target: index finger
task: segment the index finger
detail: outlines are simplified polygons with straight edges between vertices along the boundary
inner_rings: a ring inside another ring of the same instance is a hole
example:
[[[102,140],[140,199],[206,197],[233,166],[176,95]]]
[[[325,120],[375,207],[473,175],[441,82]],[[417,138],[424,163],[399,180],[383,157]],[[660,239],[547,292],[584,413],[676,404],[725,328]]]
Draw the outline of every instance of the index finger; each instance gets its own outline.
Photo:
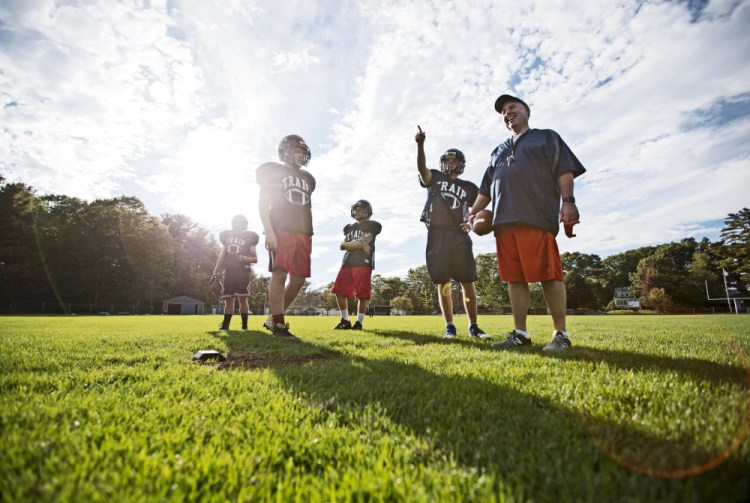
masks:
[[[423,131],[422,131],[420,126],[418,124],[418,129],[420,133],[423,133]]]

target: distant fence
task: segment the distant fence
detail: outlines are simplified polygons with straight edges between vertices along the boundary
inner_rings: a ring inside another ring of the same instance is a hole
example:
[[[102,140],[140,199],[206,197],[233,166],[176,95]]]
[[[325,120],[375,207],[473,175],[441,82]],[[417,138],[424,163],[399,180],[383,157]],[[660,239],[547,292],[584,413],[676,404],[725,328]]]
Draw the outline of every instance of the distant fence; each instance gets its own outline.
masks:
[[[74,303],[66,303],[39,301],[14,301],[8,306],[4,306],[0,307],[0,312],[19,314],[108,314],[112,315],[119,314],[161,314],[162,310],[162,303],[151,305],[123,304],[104,304]]]

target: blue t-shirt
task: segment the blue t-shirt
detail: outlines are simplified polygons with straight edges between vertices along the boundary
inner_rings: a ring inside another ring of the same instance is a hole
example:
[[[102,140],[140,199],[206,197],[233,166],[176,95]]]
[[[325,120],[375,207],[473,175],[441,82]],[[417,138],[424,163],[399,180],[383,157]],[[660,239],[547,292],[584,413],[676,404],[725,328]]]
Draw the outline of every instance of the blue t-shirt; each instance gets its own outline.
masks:
[[[483,177],[479,190],[480,194],[492,198],[493,228],[504,224],[523,223],[551,232],[555,237],[559,230],[560,193],[557,179],[566,172],[571,172],[575,178],[587,171],[570,149],[554,130],[529,129],[513,143],[510,139],[497,146],[492,153],[490,162]]]
[[[372,234],[372,240],[369,244],[370,248],[370,253],[368,254],[362,249],[349,250],[345,253],[341,267],[348,267],[369,266],[373,269],[375,268],[374,257],[376,236],[381,232],[382,228],[381,224],[375,221],[370,220],[366,220],[346,225],[343,231],[345,235],[345,241],[348,242],[358,239],[366,233]]]
[[[424,187],[429,189],[426,202],[420,219],[429,228],[442,228],[464,233],[460,229],[460,224],[465,223],[469,212],[477,197],[478,189],[474,183],[458,178],[454,180],[440,171],[432,169],[430,186],[425,186],[420,179],[420,184]]]

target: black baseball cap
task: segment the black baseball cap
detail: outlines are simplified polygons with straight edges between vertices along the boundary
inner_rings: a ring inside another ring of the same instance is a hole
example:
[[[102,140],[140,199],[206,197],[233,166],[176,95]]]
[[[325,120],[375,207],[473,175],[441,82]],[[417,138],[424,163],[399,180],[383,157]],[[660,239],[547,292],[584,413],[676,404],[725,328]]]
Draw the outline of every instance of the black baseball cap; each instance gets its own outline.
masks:
[[[502,109],[505,103],[509,101],[515,101],[520,103],[525,106],[525,107],[530,115],[530,108],[526,102],[517,97],[507,94],[503,94],[496,99],[495,105],[495,109],[498,113],[502,114]]]

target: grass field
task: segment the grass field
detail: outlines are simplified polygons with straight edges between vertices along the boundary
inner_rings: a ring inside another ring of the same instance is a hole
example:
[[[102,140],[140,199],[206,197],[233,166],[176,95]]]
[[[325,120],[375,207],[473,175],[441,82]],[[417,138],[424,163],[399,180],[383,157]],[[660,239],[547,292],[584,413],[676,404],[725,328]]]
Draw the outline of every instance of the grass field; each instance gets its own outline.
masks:
[[[297,341],[274,339],[261,329],[262,317],[250,317],[251,331],[217,331],[220,316],[0,317],[0,501],[254,501],[744,501],[750,493],[750,316],[572,316],[568,321],[575,348],[560,356],[543,355],[541,349],[551,338],[550,319],[545,316],[529,317],[534,347],[519,352],[501,352],[466,336],[465,317],[458,318],[459,339],[443,340],[441,317],[367,317],[364,332],[340,332],[329,329],[339,320],[332,317],[289,317]],[[498,341],[512,326],[510,316],[481,317],[480,325]],[[190,359],[198,349],[217,349],[228,357],[223,363],[198,364]]]

